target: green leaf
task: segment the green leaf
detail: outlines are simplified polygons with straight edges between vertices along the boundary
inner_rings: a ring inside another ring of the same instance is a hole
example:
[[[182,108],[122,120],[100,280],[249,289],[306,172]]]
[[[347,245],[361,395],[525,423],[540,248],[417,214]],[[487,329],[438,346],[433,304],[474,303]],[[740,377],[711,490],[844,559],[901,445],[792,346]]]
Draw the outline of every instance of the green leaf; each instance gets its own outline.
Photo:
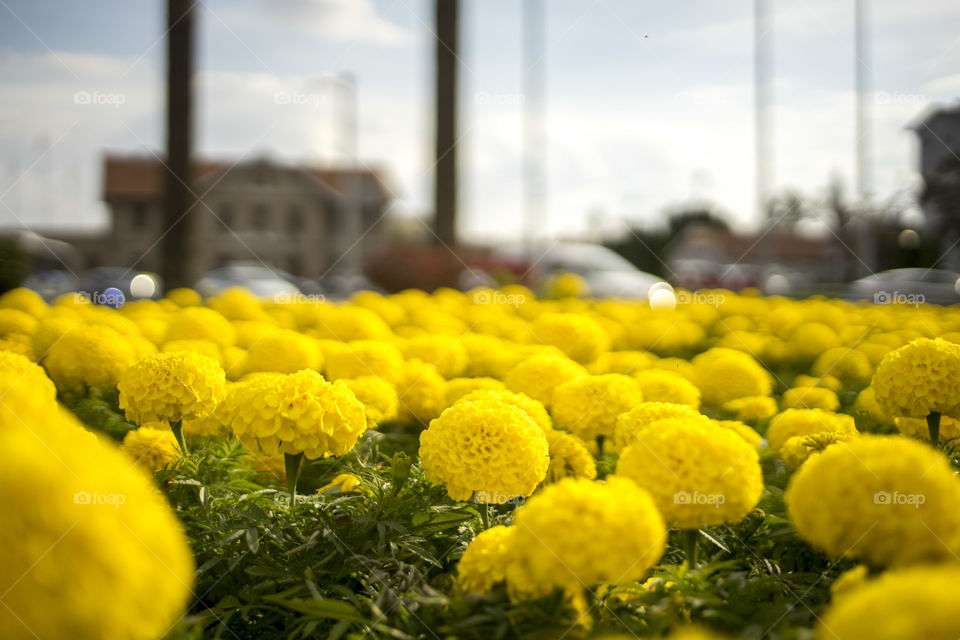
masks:
[[[260,533],[258,529],[254,528],[248,528],[245,533],[247,545],[252,553],[256,554],[259,547]]]

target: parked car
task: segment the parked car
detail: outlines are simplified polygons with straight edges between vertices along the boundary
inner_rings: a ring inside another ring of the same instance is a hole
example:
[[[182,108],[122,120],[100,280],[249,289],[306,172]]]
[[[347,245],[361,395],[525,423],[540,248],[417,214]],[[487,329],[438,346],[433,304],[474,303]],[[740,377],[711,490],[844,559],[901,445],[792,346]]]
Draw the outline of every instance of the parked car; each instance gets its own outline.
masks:
[[[848,300],[865,300],[878,304],[898,303],[903,304],[912,304],[929,303],[943,305],[950,305],[960,303],[960,274],[949,270],[916,268],[906,268],[883,271],[857,280],[849,285],[847,292]]]
[[[300,294],[301,290],[295,283],[295,277],[284,271],[259,264],[245,263],[234,263],[209,271],[196,282],[194,287],[203,297],[211,297],[231,287],[244,287],[258,297],[265,298],[275,296]]]

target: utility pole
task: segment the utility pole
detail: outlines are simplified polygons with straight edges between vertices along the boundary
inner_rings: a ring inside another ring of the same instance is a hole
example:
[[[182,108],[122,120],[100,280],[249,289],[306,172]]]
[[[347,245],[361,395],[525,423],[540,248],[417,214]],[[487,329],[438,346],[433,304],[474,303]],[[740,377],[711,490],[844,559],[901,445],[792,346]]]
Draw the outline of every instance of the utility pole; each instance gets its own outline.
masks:
[[[162,274],[166,288],[191,286],[197,275],[196,232],[198,214],[191,188],[192,106],[192,92],[195,0],[167,0],[167,101],[166,124],[166,159],[164,175],[164,191],[163,236],[161,241],[162,263]]]
[[[867,71],[869,71],[865,24],[867,18],[864,0],[854,0],[855,26],[855,66],[856,100],[856,178],[857,192],[861,202],[865,201],[869,194],[870,188],[870,170],[869,166],[870,142]]]
[[[754,48],[755,146],[755,187],[756,211],[761,220],[765,219],[770,196],[771,167],[772,161],[769,109],[770,101],[770,54],[772,38],[768,36],[770,30],[769,7],[768,0],[754,0]]]
[[[435,231],[438,242],[452,246],[456,241],[457,195],[457,108],[458,22],[459,0],[434,0],[435,5],[436,53],[436,96],[435,101],[436,133],[435,178],[434,183]]]
[[[528,250],[532,249],[538,231],[545,226],[546,169],[545,100],[546,87],[545,78],[545,28],[543,0],[523,0],[523,73],[522,80],[524,101],[523,106],[523,188],[524,240]]]

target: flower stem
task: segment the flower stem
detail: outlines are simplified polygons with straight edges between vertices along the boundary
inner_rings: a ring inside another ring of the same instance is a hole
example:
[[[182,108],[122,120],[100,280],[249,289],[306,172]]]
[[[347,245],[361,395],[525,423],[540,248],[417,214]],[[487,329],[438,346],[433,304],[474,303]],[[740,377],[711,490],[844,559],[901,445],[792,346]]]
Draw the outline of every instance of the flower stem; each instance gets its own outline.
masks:
[[[697,566],[697,545],[699,537],[699,529],[688,529],[683,531],[684,546],[688,566],[691,570]]]
[[[188,451],[183,433],[183,428],[181,419],[171,423],[171,429],[176,440],[181,450],[182,455],[187,455]]]
[[[941,415],[939,412],[930,412],[926,418],[931,442],[934,447],[939,446],[939,435]]]
[[[488,503],[484,502],[479,505],[481,507],[479,508],[483,529],[484,530],[489,529],[489,507]]]
[[[295,502],[296,490],[303,456],[303,452],[296,454],[284,454],[287,487],[291,498],[291,507]]]

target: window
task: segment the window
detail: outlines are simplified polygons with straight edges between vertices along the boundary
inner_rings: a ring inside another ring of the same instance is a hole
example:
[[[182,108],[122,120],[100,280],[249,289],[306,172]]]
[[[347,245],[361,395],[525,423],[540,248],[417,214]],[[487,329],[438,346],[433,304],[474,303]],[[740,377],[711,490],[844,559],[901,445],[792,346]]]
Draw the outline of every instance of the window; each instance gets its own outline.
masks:
[[[132,204],[131,224],[132,230],[141,231],[148,229],[148,214],[146,202],[136,202]]]
[[[296,233],[302,231],[304,226],[304,222],[302,212],[299,206],[295,205],[292,205],[289,210],[287,216],[287,230],[291,233]]]
[[[254,230],[259,231],[266,231],[269,227],[269,213],[267,207],[263,203],[255,206],[253,213],[252,225]]]

